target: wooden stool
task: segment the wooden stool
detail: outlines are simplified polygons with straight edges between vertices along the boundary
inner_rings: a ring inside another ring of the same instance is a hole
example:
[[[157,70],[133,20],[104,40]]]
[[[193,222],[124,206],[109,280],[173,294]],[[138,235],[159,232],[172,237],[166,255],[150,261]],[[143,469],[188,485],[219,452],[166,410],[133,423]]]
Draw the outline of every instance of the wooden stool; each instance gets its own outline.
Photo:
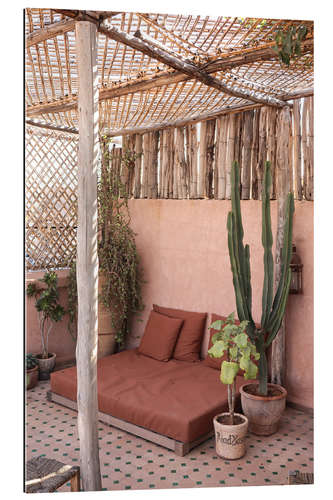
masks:
[[[58,461],[40,456],[29,460],[26,465],[26,470],[25,493],[42,493],[53,492],[55,491],[69,480],[71,481],[71,491],[76,492],[80,492],[80,468],[77,466],[66,465]]]
[[[314,474],[312,473],[303,473],[296,471],[289,471],[288,476],[288,484],[290,485],[303,484],[313,484],[314,482]]]

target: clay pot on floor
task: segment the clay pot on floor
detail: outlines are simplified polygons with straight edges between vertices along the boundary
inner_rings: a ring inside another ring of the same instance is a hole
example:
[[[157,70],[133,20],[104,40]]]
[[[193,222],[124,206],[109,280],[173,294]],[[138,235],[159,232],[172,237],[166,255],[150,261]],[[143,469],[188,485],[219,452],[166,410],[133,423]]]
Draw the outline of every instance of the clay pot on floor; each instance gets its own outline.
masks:
[[[247,417],[249,422],[249,431],[257,435],[270,435],[274,433],[278,430],[280,419],[285,408],[286,402],[287,392],[282,386],[275,384],[268,384],[268,388],[271,394],[267,396],[262,396],[257,394],[258,383],[247,383],[240,387],[242,410]]]
[[[36,355],[35,357],[39,367],[39,380],[49,380],[50,378],[50,374],[54,369],[56,362],[56,354],[54,353],[48,353],[48,357],[47,359],[43,359],[40,354]]]
[[[116,346],[115,339],[114,329],[112,325],[112,315],[110,310],[104,306],[104,305],[99,299],[98,306],[98,353],[97,355],[98,359],[113,354]],[[102,287],[105,283],[105,279],[104,276],[99,276],[99,287],[98,291],[100,295],[102,291]]]
[[[230,425],[230,413],[222,413],[214,417],[213,421],[214,423],[216,446],[216,451],[217,455],[224,459],[233,460],[238,459],[244,456],[246,451],[245,438],[248,427],[248,421],[246,416],[236,413],[234,415],[234,424]]]
[[[29,390],[33,388],[37,385],[38,381],[38,375],[39,370],[38,365],[29,370],[26,370],[26,390]]]

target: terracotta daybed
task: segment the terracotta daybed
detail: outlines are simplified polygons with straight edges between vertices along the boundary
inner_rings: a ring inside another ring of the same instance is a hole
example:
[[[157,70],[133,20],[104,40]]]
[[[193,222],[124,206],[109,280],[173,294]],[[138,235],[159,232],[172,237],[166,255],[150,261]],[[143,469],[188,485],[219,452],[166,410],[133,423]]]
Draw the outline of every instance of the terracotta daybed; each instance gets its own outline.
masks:
[[[227,389],[219,380],[218,366],[207,364],[207,360],[201,361],[198,353],[192,353],[192,361],[184,361],[174,358],[177,350],[174,346],[175,342],[171,341],[172,349],[168,345],[169,353],[161,352],[160,345],[155,346],[149,341],[153,338],[167,338],[168,334],[159,323],[160,330],[155,331],[161,315],[152,313],[139,348],[125,351],[99,359],[97,363],[99,420],[151,441],[172,450],[177,454],[183,456],[191,449],[210,437],[213,433],[213,416],[227,409]],[[48,394],[48,399],[76,410],[76,394],[77,388],[76,367],[71,367],[51,374],[51,390]],[[171,324],[176,333],[172,333],[178,346],[185,327],[186,320],[168,322],[168,329]],[[178,349],[178,358],[189,353]],[[195,350],[200,350],[203,336],[201,331],[200,343]],[[166,361],[165,356],[174,356]],[[153,332],[150,338],[148,330]],[[155,359],[160,356],[165,360]]]

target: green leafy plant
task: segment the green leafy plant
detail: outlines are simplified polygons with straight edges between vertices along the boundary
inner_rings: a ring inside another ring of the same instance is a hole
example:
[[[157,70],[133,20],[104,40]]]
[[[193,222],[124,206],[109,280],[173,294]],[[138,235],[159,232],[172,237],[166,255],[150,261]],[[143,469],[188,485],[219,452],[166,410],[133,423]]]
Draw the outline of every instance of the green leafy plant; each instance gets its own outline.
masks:
[[[222,383],[228,385],[228,403],[230,418],[230,424],[233,425],[234,421],[235,396],[236,388],[236,376],[244,369],[243,375],[245,379],[255,379],[258,371],[258,366],[252,361],[260,359],[260,355],[257,351],[246,332],[248,321],[243,321],[238,325],[235,324],[234,312],[227,317],[225,322],[218,320],[212,323],[209,328],[217,331],[212,337],[212,346],[208,351],[208,355],[213,358],[221,358],[226,354],[227,360],[222,361],[221,368],[220,379]]]
[[[112,328],[115,332],[115,339],[119,347],[123,347],[126,336],[129,330],[129,320],[132,314],[142,311],[144,307],[141,292],[144,281],[143,274],[135,242],[135,234],[130,226],[130,216],[128,202],[130,193],[127,185],[122,176],[125,168],[130,175],[135,165],[135,159],[139,156],[133,151],[126,149],[122,152],[121,161],[118,166],[112,160],[113,152],[111,148],[112,139],[103,135],[101,139],[102,158],[100,175],[98,183],[98,230],[99,234],[98,243],[99,272],[103,282],[99,299],[104,306],[110,311]],[[77,312],[77,296],[75,262],[73,262],[71,268],[68,293],[69,297],[69,325],[73,333],[72,325],[76,322]]]
[[[291,59],[297,56],[301,56],[301,43],[305,38],[308,32],[308,28],[303,25],[298,26],[292,26],[286,31],[278,30],[274,37],[276,44],[273,49],[279,56],[280,61],[289,67]]]
[[[58,301],[57,274],[53,271],[45,272],[43,279],[38,280],[47,286],[44,288],[38,288],[35,282],[28,284],[26,291],[28,297],[35,297],[35,306],[38,313],[40,328],[42,348],[42,352],[41,355],[43,359],[47,359],[49,354],[48,349],[48,345],[49,335],[55,322],[59,322],[63,318],[65,311]]]
[[[76,261],[72,261],[70,264],[68,280],[67,295],[68,293],[68,306],[67,310],[68,318],[68,330],[74,342],[75,342],[77,337],[75,325],[77,324],[77,311],[78,307],[77,296],[77,291],[76,268]]]
[[[262,297],[262,313],[260,327],[256,327],[252,317],[252,296],[250,262],[250,252],[249,245],[244,246],[243,241],[244,234],[241,215],[239,169],[237,162],[233,162],[231,174],[231,195],[232,209],[228,215],[227,227],[228,231],[228,245],[238,317],[241,322],[248,321],[246,329],[251,340],[255,345],[260,355],[259,364],[259,394],[266,396],[267,392],[268,373],[266,352],[279,331],[284,315],[289,291],[291,276],[290,264],[292,251],[292,237],[294,206],[293,193],[287,195],[283,245],[281,255],[281,270],[279,283],[273,299],[274,267],[272,251],[273,240],[271,226],[270,203],[270,193],[271,179],[270,162],[266,162],[262,190],[262,244],[264,248],[264,277]]]
[[[99,269],[105,280],[105,283],[102,287],[100,299],[105,307],[110,309],[112,326],[116,333],[115,341],[122,347],[129,330],[129,319],[132,314],[142,311],[144,307],[141,292],[143,281],[143,273],[140,264],[135,242],[135,234],[130,226],[130,216],[128,204],[129,194],[128,188],[122,179],[122,168],[133,169],[135,164],[135,160],[137,156],[135,152],[128,150],[122,151],[121,168],[112,168],[111,138],[102,137],[102,167],[100,180],[98,184],[98,226],[100,235],[98,245]]]
[[[36,359],[33,354],[29,353],[27,354],[26,355],[26,362],[25,367],[26,365],[26,370],[30,370],[34,368],[34,367],[38,365],[38,363]]]

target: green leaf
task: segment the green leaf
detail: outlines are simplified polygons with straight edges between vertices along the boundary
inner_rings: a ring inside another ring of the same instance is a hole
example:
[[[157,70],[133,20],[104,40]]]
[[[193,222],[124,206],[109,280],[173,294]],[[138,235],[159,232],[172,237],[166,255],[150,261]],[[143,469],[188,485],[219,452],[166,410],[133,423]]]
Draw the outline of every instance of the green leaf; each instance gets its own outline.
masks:
[[[222,328],[222,324],[223,324],[222,320],[217,320],[213,322],[209,327],[210,329],[221,330]]]
[[[223,329],[223,334],[225,338],[230,338],[230,336],[233,336],[238,333],[239,329],[240,328],[236,325],[231,324],[227,324]]]
[[[234,315],[235,317],[235,312],[233,312],[229,314],[226,320],[227,323],[231,323],[233,324],[235,320]]]
[[[208,350],[208,354],[212,357],[214,358],[218,358],[222,357],[225,351],[228,347],[227,343],[222,340],[219,341],[218,341]]]
[[[236,345],[240,348],[245,347],[247,346],[248,338],[247,334],[245,333],[240,333],[234,337],[234,341]]]
[[[222,333],[220,332],[215,332],[217,333],[213,334],[212,338],[212,342],[213,344],[219,340],[222,340]]]
[[[27,296],[31,297],[35,295],[37,291],[37,288],[35,284],[33,283],[29,283],[26,290]]]
[[[221,368],[220,379],[223,384],[232,384],[239,370],[239,366],[238,363],[234,362],[223,361]]]
[[[241,348],[240,351],[242,355],[245,359],[250,359],[251,353],[251,349],[249,345],[248,344],[245,348]]]
[[[238,350],[237,346],[232,346],[234,347],[230,347],[229,350],[230,355],[233,361],[236,361],[237,359],[238,354]]]
[[[246,330],[247,326],[249,323],[249,321],[245,320],[241,322],[240,321],[239,328],[242,331]]]
[[[244,376],[245,379],[255,379],[257,375],[258,369],[257,365],[250,360],[243,357],[240,360],[240,368],[244,370],[245,371]]]

